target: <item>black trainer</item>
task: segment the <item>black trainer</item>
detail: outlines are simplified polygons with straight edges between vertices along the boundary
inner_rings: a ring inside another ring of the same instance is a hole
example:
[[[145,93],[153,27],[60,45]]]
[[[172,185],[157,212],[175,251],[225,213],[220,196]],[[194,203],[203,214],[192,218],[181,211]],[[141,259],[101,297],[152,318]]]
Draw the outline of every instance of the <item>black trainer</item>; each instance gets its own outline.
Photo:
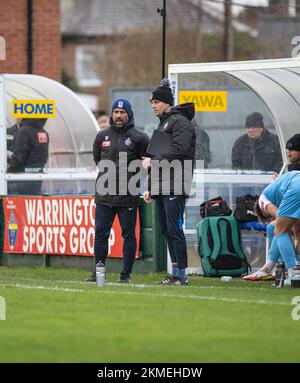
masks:
[[[89,278],[86,279],[86,282],[92,282],[90,283],[96,282],[96,272],[94,271]]]
[[[188,285],[188,279],[186,278],[182,279],[178,277],[173,277],[172,279],[172,283],[169,284],[171,284],[180,286],[187,285]]]
[[[159,284],[166,285],[172,284],[173,276],[168,275],[160,282],[159,283]]]
[[[172,276],[166,276],[166,277],[162,282],[161,280],[160,284],[167,285],[176,285],[180,286],[183,285],[188,285],[188,280],[187,278],[183,279],[178,278],[180,277]]]
[[[129,283],[130,281],[130,275],[128,271],[123,270],[123,271],[120,272],[120,276],[119,283]]]

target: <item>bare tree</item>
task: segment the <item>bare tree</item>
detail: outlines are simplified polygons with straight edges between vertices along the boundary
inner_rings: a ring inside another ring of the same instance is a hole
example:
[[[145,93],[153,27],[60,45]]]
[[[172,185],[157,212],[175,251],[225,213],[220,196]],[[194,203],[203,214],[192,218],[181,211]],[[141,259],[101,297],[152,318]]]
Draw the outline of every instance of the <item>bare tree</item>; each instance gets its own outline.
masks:
[[[195,8],[197,15],[198,23],[196,28],[195,29],[195,49],[194,53],[197,58],[198,62],[202,61],[203,57],[202,33],[203,12],[203,7],[202,0],[184,0],[188,3],[192,4]]]

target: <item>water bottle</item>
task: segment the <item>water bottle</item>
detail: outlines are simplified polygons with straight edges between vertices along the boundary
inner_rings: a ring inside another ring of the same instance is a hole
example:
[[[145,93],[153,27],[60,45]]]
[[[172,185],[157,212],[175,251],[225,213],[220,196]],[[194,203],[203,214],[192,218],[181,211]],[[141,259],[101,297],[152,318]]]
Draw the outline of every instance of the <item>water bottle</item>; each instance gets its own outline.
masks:
[[[283,262],[278,262],[276,267],[275,276],[275,285],[277,288],[281,288],[284,287],[285,273],[285,266]]]
[[[291,279],[291,287],[298,288],[300,287],[300,264],[297,262],[295,267],[293,269],[293,275]]]
[[[105,265],[100,261],[96,266],[96,276],[97,286],[101,287],[105,285]]]
[[[221,281],[225,282],[229,282],[232,281],[232,277],[230,276],[222,276],[221,279]]]

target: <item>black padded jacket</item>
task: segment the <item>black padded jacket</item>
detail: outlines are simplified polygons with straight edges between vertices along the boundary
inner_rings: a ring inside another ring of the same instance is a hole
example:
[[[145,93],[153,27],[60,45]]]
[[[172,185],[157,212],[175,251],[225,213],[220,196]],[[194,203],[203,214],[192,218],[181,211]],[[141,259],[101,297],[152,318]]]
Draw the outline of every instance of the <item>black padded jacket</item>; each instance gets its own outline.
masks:
[[[14,137],[14,148],[13,154],[8,164],[8,172],[42,172],[45,165],[48,159],[49,141],[49,136],[47,132],[43,127],[31,125],[27,124],[18,129]]]
[[[195,154],[195,147],[196,141],[195,128],[191,121],[194,117],[195,111],[193,103],[185,103],[173,107],[170,112],[163,114],[157,129],[171,135],[172,137],[172,143],[168,152],[162,154],[158,157],[152,158],[151,173],[148,180],[148,189],[151,193],[152,198],[162,195],[181,195],[187,198],[189,195],[192,179]],[[169,164],[174,160],[181,164],[177,170],[170,168],[170,172],[166,171],[163,160],[167,160]],[[155,167],[161,167],[161,171],[155,171]]]
[[[111,206],[127,206],[129,207],[138,206],[140,202],[139,189],[135,195],[128,190],[128,186],[130,179],[138,173],[140,169],[129,171],[128,167],[133,160],[140,160],[145,153],[149,142],[148,136],[140,130],[134,126],[134,121],[132,117],[122,129],[116,127],[110,117],[110,127],[100,130],[95,138],[93,146],[93,155],[94,161],[100,168],[96,182],[95,189],[95,203]],[[122,156],[126,153],[126,163],[122,160]],[[108,167],[104,167],[108,159]],[[113,175],[116,170],[116,176]]]

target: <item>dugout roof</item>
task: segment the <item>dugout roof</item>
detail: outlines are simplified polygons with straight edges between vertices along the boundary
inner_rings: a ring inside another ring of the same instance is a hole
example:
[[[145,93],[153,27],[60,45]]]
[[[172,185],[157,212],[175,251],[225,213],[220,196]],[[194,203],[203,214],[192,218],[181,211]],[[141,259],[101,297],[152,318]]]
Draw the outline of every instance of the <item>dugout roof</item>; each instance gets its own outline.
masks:
[[[275,128],[280,140],[283,158],[286,160],[285,143],[292,135],[299,133],[300,109],[300,59],[296,58],[286,59],[253,61],[200,64],[181,64],[169,65],[169,75],[178,101],[179,91],[184,90],[226,90],[228,94],[227,113],[215,112],[202,113],[197,119],[204,125],[216,130],[219,126],[215,141],[223,141],[227,143],[223,146],[229,147],[231,142],[239,135],[245,133],[244,129],[238,132],[238,126],[244,128],[246,114],[259,110],[264,116],[265,123],[270,129]],[[236,130],[235,136],[230,136],[235,128]],[[227,132],[228,139],[222,134]],[[216,147],[220,149],[220,145],[216,142]]]
[[[12,118],[11,107],[13,99],[38,100],[56,100],[56,117],[47,121],[45,128],[48,132],[50,137],[50,156],[47,167],[48,169],[55,168],[72,168],[77,169],[92,165],[91,149],[93,141],[98,131],[98,126],[97,122],[90,111],[75,94],[66,87],[55,81],[41,76],[20,74],[2,75],[4,81],[6,125],[8,127],[14,124],[15,120]]]
[[[2,74],[0,78],[0,124],[1,128],[0,135],[0,169],[2,176],[0,180],[0,194],[6,194],[7,186],[6,182],[14,181],[19,182],[29,182],[36,179],[51,180],[45,183],[45,193],[57,192],[61,193],[66,192],[79,193],[86,190],[85,182],[80,183],[76,182],[82,178],[93,179],[95,175],[89,173],[95,171],[92,155],[92,145],[99,128],[96,120],[92,113],[82,102],[76,94],[66,87],[55,81],[41,76],[22,74]],[[7,173],[6,146],[7,142],[6,129],[15,124],[16,120],[12,114],[12,100],[56,100],[56,117],[47,119],[45,128],[49,134],[49,157],[43,174],[20,174]],[[65,180],[75,180],[67,190]]]

